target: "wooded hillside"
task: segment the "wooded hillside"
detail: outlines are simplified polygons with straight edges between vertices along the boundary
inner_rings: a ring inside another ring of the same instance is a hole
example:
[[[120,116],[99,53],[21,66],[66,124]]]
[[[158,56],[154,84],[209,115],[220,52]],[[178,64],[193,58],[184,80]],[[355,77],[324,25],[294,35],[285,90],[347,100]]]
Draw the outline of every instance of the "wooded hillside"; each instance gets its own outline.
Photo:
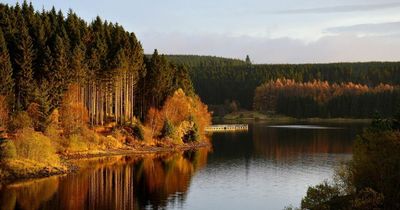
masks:
[[[253,103],[254,91],[258,86],[267,81],[286,78],[287,79],[292,79],[298,82],[307,82],[315,80],[326,81],[332,83],[343,83],[351,82],[364,85],[372,86],[376,86],[382,83],[394,85],[400,84],[400,62],[377,62],[355,63],[308,64],[252,64],[246,61],[206,56],[167,56],[173,63],[186,65],[189,69],[195,90],[206,104],[223,104],[227,101],[235,101],[239,103],[241,107],[248,109],[252,109]]]
[[[176,90],[181,88],[189,95],[193,94],[193,88],[186,68],[169,63],[164,56],[160,55],[155,51],[153,55],[148,58],[144,56],[143,49],[135,34],[127,31],[120,25],[103,20],[99,17],[88,23],[81,19],[71,10],[65,16],[61,11],[57,11],[53,8],[49,11],[36,11],[31,4],[25,2],[21,5],[12,6],[0,4],[0,93],[8,107],[1,112],[15,113],[27,110],[33,104],[39,113],[38,117],[40,122],[39,130],[44,130],[51,112],[55,109],[60,107],[64,93],[69,89],[73,90],[74,99],[76,104],[81,104],[87,109],[90,125],[101,125],[107,122],[114,121],[121,123],[132,120],[135,115],[144,119],[150,107],[161,108],[163,102]]]

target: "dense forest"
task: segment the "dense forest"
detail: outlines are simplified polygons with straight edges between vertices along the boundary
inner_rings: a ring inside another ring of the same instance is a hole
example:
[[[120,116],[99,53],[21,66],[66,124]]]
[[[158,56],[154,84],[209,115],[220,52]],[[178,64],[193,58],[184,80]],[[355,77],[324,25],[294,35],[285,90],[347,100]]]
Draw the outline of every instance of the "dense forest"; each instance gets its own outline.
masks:
[[[206,56],[198,56],[168,55],[168,59],[177,64],[182,64],[188,67],[193,83],[195,90],[206,104],[223,104],[227,102],[236,101],[242,108],[253,109],[254,90],[264,82],[283,78],[292,79],[298,82],[311,82],[315,80],[324,81],[331,83],[353,83],[365,85],[373,87],[383,83],[391,85],[396,85],[400,84],[400,62],[377,62],[355,63],[306,64],[251,64],[250,59],[246,61]]]
[[[26,110],[33,104],[38,107],[40,114],[40,125],[37,129],[45,129],[48,117],[52,111],[60,106],[63,94],[72,84],[79,87],[74,89],[77,104],[83,104],[88,112],[91,125],[102,125],[106,122],[111,121],[122,123],[133,119],[135,115],[144,119],[150,107],[160,108],[167,97],[180,87],[188,94],[193,94],[193,88],[186,68],[169,63],[164,56],[158,54],[156,50],[150,58],[144,56],[142,46],[134,34],[126,31],[120,25],[104,21],[99,17],[89,24],[77,16],[73,11],[69,11],[66,17],[61,11],[51,10],[38,12],[30,5],[25,2],[21,5],[16,6],[0,5],[0,95],[4,98],[11,113]]]
[[[330,83],[326,81],[298,82],[286,79],[276,79],[278,80],[266,82],[256,88],[254,99],[254,109],[266,113],[277,113],[300,118],[311,117],[356,117],[361,118],[365,117],[372,118],[376,113],[387,117],[395,113],[400,103],[400,91],[398,86],[382,84],[372,87],[366,85],[351,83]]]

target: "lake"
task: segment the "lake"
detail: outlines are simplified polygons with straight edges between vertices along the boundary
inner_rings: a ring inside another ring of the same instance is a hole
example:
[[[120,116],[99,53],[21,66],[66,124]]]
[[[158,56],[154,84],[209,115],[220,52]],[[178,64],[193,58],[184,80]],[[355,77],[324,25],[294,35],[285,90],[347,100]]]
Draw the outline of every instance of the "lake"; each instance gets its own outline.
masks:
[[[365,124],[332,124],[282,125],[258,123],[249,126],[249,132],[229,133],[215,133],[211,136],[212,148],[202,148],[197,150],[174,153],[153,154],[138,156],[122,156],[99,158],[76,162],[82,168],[76,173],[60,176],[11,184],[0,189],[0,210],[23,209],[30,210],[43,209],[89,210],[116,209],[282,209],[287,205],[299,206],[301,199],[305,194],[308,186],[317,184],[324,180],[330,179],[337,165],[351,158],[353,141],[356,135],[361,132]]]

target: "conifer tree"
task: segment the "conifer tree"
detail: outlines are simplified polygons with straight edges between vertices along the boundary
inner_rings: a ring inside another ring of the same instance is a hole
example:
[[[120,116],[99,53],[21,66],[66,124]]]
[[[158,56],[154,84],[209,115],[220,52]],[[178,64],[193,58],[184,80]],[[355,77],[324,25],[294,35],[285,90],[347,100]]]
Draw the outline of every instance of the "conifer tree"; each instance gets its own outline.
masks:
[[[9,103],[13,102],[12,101],[14,84],[13,75],[13,71],[7,47],[3,34],[2,30],[0,28],[0,95],[5,96],[6,96]]]
[[[26,109],[29,103],[29,102],[33,100],[33,93],[35,89],[35,83],[33,79],[33,66],[32,66],[35,55],[33,48],[33,44],[27,28],[23,19],[20,19],[19,29],[20,29],[17,40],[17,51],[15,56],[16,70],[16,91],[17,105],[17,109]]]
[[[68,58],[67,51],[65,48],[64,42],[62,38],[61,37],[57,35],[55,39],[53,54],[54,56],[54,60],[51,71],[50,76],[50,81],[52,85],[52,93],[51,100],[52,104],[59,105],[59,104],[61,100],[62,94],[66,89],[68,85],[68,79],[69,81],[71,75],[68,75],[69,71],[68,70]]]

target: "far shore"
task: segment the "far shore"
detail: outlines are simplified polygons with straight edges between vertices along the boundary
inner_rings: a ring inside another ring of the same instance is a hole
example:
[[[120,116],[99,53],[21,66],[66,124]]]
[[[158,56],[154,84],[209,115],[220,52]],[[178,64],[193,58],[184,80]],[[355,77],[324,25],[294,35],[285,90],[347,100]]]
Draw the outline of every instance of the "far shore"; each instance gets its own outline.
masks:
[[[232,113],[228,114],[222,117],[213,117],[213,122],[216,123],[255,123],[259,122],[270,123],[299,123],[303,122],[310,123],[370,123],[373,119],[363,118],[320,118],[316,117],[312,118],[296,118],[287,116],[279,115],[268,115],[255,111],[239,111]]]

